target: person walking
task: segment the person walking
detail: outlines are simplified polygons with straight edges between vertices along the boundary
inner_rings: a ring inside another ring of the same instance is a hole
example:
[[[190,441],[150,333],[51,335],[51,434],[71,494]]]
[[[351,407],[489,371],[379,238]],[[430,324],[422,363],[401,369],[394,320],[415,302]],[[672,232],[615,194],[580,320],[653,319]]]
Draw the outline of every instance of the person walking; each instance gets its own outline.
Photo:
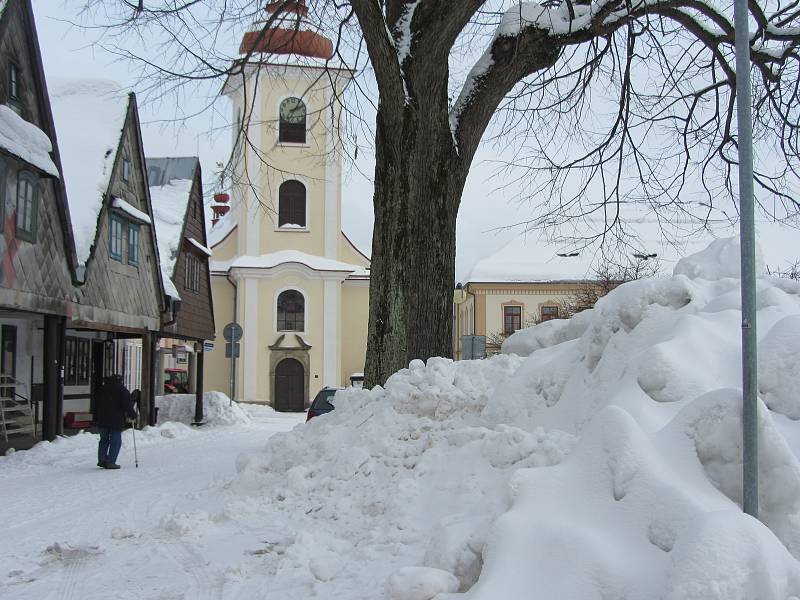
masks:
[[[95,421],[99,429],[100,437],[98,448],[98,467],[106,469],[119,469],[120,467],[116,462],[122,443],[122,432],[126,427],[126,422],[134,422],[137,416],[133,406],[130,392],[123,386],[121,375],[113,375],[105,378],[97,393]]]

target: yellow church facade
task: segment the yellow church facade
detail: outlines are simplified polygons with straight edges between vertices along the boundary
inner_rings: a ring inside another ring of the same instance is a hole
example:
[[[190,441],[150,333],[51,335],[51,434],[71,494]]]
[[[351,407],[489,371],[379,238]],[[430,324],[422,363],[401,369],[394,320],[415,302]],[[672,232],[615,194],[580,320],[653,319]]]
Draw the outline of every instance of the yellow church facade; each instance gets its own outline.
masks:
[[[217,332],[213,350],[206,354],[204,378],[206,389],[232,392],[237,401],[267,403],[279,410],[303,411],[320,388],[348,386],[352,375],[364,372],[368,318],[369,261],[341,231],[342,159],[339,98],[352,75],[346,68],[335,68],[312,56],[302,56],[296,47],[291,55],[255,54],[243,67],[242,74],[230,77],[222,91],[232,103],[234,128],[229,211],[214,224],[208,237],[212,252],[211,281]],[[244,329],[234,370],[226,355],[222,328],[230,322],[238,322]]]

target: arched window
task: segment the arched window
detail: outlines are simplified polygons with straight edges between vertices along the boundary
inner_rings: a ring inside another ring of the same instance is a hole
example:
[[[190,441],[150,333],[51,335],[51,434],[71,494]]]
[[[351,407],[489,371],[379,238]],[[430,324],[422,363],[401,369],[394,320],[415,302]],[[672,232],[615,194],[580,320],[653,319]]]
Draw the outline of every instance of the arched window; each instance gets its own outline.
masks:
[[[279,112],[279,142],[284,143],[306,143],[306,107],[302,100],[298,98],[291,97],[281,101]]]
[[[304,185],[298,181],[294,180],[290,180],[283,183],[279,189],[279,206],[278,223],[279,227],[296,228],[306,228],[306,190]]]
[[[20,171],[17,178],[16,201],[16,232],[17,236],[31,242],[35,241],[37,220],[38,198],[37,179],[34,174],[26,171]]]
[[[278,295],[277,306],[277,331],[304,331],[305,298],[298,290],[287,290]]]

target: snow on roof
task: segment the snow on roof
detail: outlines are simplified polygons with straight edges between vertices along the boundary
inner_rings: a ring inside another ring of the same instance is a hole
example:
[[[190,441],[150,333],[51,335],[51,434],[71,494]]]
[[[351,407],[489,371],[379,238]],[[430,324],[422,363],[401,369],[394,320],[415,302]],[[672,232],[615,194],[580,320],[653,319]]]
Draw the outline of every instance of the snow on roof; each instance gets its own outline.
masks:
[[[172,272],[165,272],[162,262],[161,272],[164,290],[167,296],[169,296],[176,300],[180,300],[181,297],[174,283],[171,278]]]
[[[152,222],[149,216],[126,201],[120,198],[115,197],[112,204],[113,207],[118,209],[134,219],[144,223],[151,224]]]
[[[212,261],[211,266],[212,271],[226,271],[233,268],[258,268],[267,269],[288,263],[299,263],[317,271],[334,271],[352,273],[365,271],[363,267],[309,254],[295,250],[284,250],[255,256],[241,256],[228,261]]]
[[[50,97],[60,152],[78,261],[81,266],[87,261],[96,236],[97,222],[102,207],[103,195],[107,190],[122,131],[127,113],[129,100],[128,93],[115,82],[101,79],[56,80],[50,87]]]
[[[35,125],[23,119],[12,109],[6,105],[0,105],[0,147],[39,169],[58,178],[59,173],[51,157],[52,145],[50,138],[40,129]],[[0,14],[2,11],[2,5],[0,5]]]
[[[208,256],[212,255],[211,249],[205,246],[199,242],[194,238],[188,238],[189,242],[200,251]]]
[[[220,218],[218,222],[212,225],[211,229],[208,231],[207,238],[208,245],[212,248],[222,241],[232,231],[236,228],[237,224],[236,220],[232,216],[232,211]]]
[[[151,202],[155,219],[156,234],[163,277],[165,281],[173,276],[175,264],[181,244],[181,239],[185,218],[186,211],[190,197],[193,182],[189,180],[179,179],[162,186],[155,186],[150,188]]]
[[[576,240],[572,242],[553,240],[541,232],[533,231],[515,238],[494,254],[479,261],[464,282],[499,283],[518,282],[523,283],[584,281],[596,277],[597,269],[609,264],[618,265],[634,264],[638,260],[655,260],[660,272],[671,272],[676,263],[684,256],[697,252],[714,240],[738,235],[738,225],[721,221],[711,225],[711,230],[684,229],[649,216],[626,221],[624,229],[634,235],[619,246],[610,240],[608,249]],[[774,269],[800,259],[800,229],[800,222],[787,224],[779,222],[759,221],[757,225],[757,240],[762,249],[765,262]],[[602,231],[602,224],[598,221],[587,223],[587,230],[580,235],[589,236]]]

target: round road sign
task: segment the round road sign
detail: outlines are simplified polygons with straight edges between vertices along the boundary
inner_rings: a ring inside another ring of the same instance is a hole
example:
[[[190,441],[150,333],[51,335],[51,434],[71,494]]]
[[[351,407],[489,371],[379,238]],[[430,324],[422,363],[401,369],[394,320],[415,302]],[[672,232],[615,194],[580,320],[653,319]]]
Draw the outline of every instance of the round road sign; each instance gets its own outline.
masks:
[[[238,342],[242,337],[243,333],[243,329],[239,324],[235,322],[231,322],[226,325],[223,330],[223,335],[224,339],[228,342]]]

